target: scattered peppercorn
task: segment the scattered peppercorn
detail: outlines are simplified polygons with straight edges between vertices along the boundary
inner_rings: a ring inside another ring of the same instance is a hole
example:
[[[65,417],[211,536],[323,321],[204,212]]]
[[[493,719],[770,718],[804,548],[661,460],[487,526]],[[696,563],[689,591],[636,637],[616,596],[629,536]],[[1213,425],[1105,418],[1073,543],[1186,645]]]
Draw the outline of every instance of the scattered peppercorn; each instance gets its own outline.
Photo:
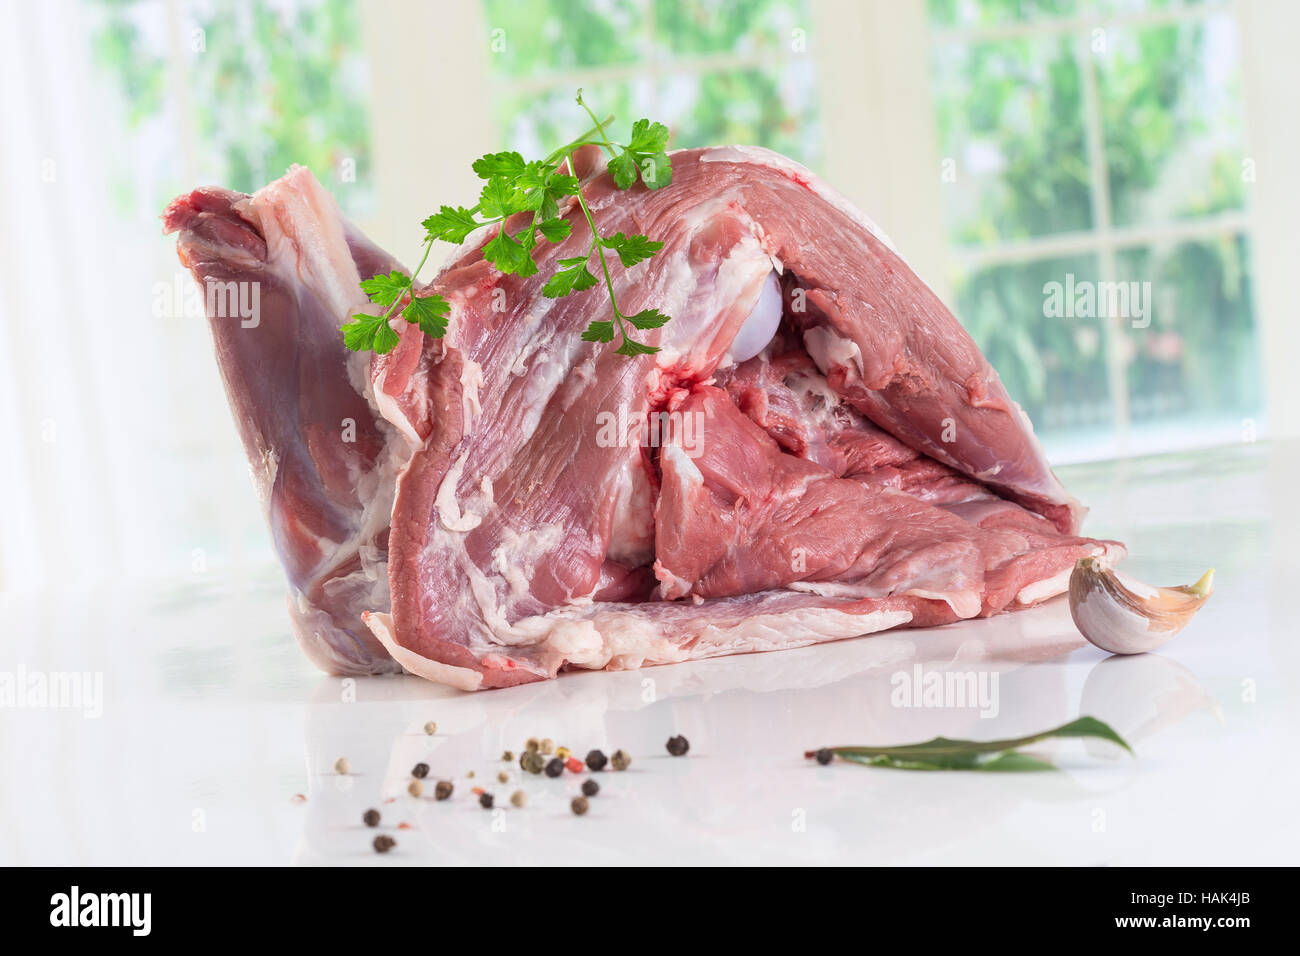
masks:
[[[500,771],[497,776],[498,782],[502,783],[506,783],[509,781],[509,777],[508,773],[504,771]]]
[[[571,806],[572,812],[576,815],[583,815],[589,810],[589,802],[587,798],[583,796],[577,796],[571,802]]]
[[[522,790],[516,790],[511,796],[510,800],[512,805],[517,808],[521,808],[525,806],[527,798],[525,792]]]
[[[440,801],[448,799],[452,795],[454,788],[452,782],[447,780],[441,780],[436,784],[434,792],[435,799]]]
[[[423,762],[418,762],[412,769],[411,773],[415,778],[422,779],[428,775],[430,769],[428,764]]]
[[[532,737],[527,740],[525,746],[527,751],[532,752],[540,752],[540,742],[538,738]]]
[[[367,810],[363,815],[363,821],[366,826],[371,827],[377,826],[380,822],[381,816],[378,810],[372,808]]]
[[[476,774],[474,770],[471,770],[466,774],[467,778],[474,778]]]
[[[432,735],[436,734],[437,728],[437,724],[433,721],[429,721],[424,726],[424,732],[428,735]]]
[[[543,738],[540,744],[540,752],[544,755],[549,755],[553,753],[556,746],[551,738]]]
[[[586,755],[586,766],[593,771],[599,771],[603,770],[609,760],[604,753],[598,749],[593,749]]]
[[[531,750],[524,753],[521,757],[520,762],[521,768],[527,772],[534,774],[540,774],[545,767],[546,763],[545,759],[536,751]]]
[[[564,763],[564,765],[567,769],[576,774],[582,772],[584,768],[583,762],[574,757],[569,757]]]
[[[505,750],[502,755],[500,759],[505,762],[511,762],[514,760],[514,756],[513,752],[509,750]]]
[[[391,836],[385,835],[379,835],[374,840],[372,845],[375,851],[379,853],[386,853],[391,849],[396,846],[396,842]]]
[[[562,746],[556,748],[555,755],[562,759],[567,759],[571,754],[570,748]]]
[[[598,783],[593,779],[588,779],[582,783],[581,789],[584,796],[589,797],[593,797],[597,795],[600,788]]]
[[[408,786],[408,793],[412,796],[417,798],[423,796],[423,782],[419,779],[412,779]]]
[[[827,748],[823,748],[816,751],[815,758],[818,764],[825,766],[833,760],[833,752]]]
[[[631,761],[630,756],[624,751],[621,749],[615,751],[611,758],[612,767],[617,771],[622,771],[627,769]]]
[[[684,736],[680,735],[669,738],[666,745],[669,753],[674,756],[681,756],[686,754],[689,749],[689,743]]]
[[[334,768],[337,774],[345,775],[349,773],[350,767],[350,763],[346,757],[340,757],[335,763]]]
[[[561,775],[565,767],[565,762],[558,758],[554,758],[545,765],[545,772],[548,777],[556,778]]]
[[[479,795],[479,802],[481,807],[485,809],[493,809],[494,797],[492,793],[488,792],[485,792]]]

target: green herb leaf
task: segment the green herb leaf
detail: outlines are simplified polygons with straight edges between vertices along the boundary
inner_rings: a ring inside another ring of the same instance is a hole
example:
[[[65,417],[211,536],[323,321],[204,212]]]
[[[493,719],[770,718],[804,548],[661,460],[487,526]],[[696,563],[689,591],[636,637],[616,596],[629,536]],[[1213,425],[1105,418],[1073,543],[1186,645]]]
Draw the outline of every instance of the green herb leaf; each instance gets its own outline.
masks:
[[[530,266],[536,271],[528,252],[522,244],[512,237],[502,228],[493,239],[484,246],[483,253],[485,259],[494,264],[499,271],[508,274],[521,273]]]
[[[626,151],[622,151],[608,162],[607,168],[616,185],[620,189],[627,189],[636,182],[639,170],[636,158]]]
[[[427,296],[414,296],[402,314],[409,323],[417,324],[423,333],[432,338],[441,338],[445,335],[450,304],[440,295],[434,294]]]
[[[1050,738],[1084,737],[1109,740],[1132,753],[1131,747],[1108,725],[1094,717],[1083,717],[1056,728],[1024,737],[991,741],[968,741],[938,737],[923,743],[891,747],[828,747],[836,757],[865,765],[917,770],[964,770],[1013,771],[1055,769],[1054,765],[1040,758],[1018,752],[1020,748]]]
[[[399,338],[396,332],[390,327],[386,318],[362,313],[352,315],[353,321],[342,326],[345,347],[354,351],[373,351],[379,354],[385,354],[398,344]]]
[[[584,341],[607,343],[613,341],[614,335],[614,325],[612,321],[592,321],[581,336]]]
[[[625,336],[616,353],[630,357],[655,353],[659,351],[658,347],[643,344]]]
[[[655,309],[647,309],[627,317],[628,322],[641,331],[662,327],[671,317]]]
[[[374,304],[384,306],[390,306],[409,291],[411,286],[411,278],[403,273],[396,270],[388,274],[380,274],[361,281],[360,285],[362,290]]]
[[[504,218],[516,212],[524,211],[526,207],[526,198],[523,192],[509,180],[504,178],[493,178],[488,181],[481,192],[479,206],[484,216],[490,219]]]
[[[585,256],[576,258],[560,260],[561,265],[569,264],[567,268],[560,269],[548,280],[543,289],[543,295],[548,298],[560,298],[575,292],[585,291],[595,286],[598,280],[587,268]],[[610,338],[599,341],[610,341]]]
[[[627,236],[621,231],[614,235],[600,240],[601,244],[605,247],[615,251],[624,267],[629,268],[651,257],[663,247],[663,242],[650,240],[644,235]]]
[[[473,171],[482,179],[491,179],[495,177],[517,177],[524,173],[526,166],[524,159],[518,152],[510,151],[504,151],[496,153],[486,154],[472,164]]]
[[[440,240],[460,244],[480,225],[471,211],[462,207],[452,207],[444,204],[438,213],[432,215],[425,219],[422,224],[426,231],[427,238],[432,241]]]
[[[539,222],[537,228],[549,242],[556,243],[561,242],[571,234],[571,223],[564,219],[555,218]]]

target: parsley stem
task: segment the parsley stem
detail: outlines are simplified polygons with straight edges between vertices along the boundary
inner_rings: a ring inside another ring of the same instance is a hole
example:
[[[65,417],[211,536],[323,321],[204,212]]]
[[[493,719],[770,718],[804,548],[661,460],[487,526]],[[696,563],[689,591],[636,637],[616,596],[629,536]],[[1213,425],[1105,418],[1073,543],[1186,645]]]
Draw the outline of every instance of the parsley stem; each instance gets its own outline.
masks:
[[[433,240],[427,238],[424,244],[424,253],[419,263],[409,278],[408,288],[410,297],[414,299],[414,286],[416,278],[428,259],[433,245]],[[383,314],[384,320],[388,320],[399,311],[399,307],[404,308],[402,304],[403,296],[398,296],[391,307]]]
[[[580,188],[575,196],[592,233],[592,247],[598,255],[611,304],[618,325],[621,338],[626,342],[627,336],[624,324],[624,317],[619,308],[616,300],[611,276],[595,222]],[[570,153],[565,156],[571,170],[573,170],[572,154]],[[587,255],[591,254],[590,248]]]
[[[577,102],[587,113],[595,125],[595,130],[600,136],[606,150],[612,159],[616,156],[613,145],[609,140],[601,123],[587,105],[583,99],[581,94],[581,90],[579,90],[576,98]]]

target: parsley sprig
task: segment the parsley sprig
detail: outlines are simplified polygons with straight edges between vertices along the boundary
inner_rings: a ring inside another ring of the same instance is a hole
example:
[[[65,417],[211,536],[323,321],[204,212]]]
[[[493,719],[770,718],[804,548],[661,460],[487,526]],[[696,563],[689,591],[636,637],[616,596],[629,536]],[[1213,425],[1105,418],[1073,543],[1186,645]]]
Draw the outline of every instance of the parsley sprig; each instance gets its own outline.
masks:
[[[416,279],[437,240],[460,244],[477,229],[500,224],[500,228],[483,249],[483,257],[503,273],[528,277],[539,271],[532,254],[541,242],[560,243],[571,235],[571,223],[560,216],[559,203],[566,197],[574,197],[592,235],[585,253],[561,259],[543,287],[543,295],[555,299],[591,289],[603,280],[611,305],[612,319],[591,321],[581,337],[588,342],[610,343],[619,338],[618,354],[629,356],[655,353],[659,349],[632,338],[632,332],[659,328],[671,317],[653,308],[628,315],[618,306],[608,259],[615,255],[626,270],[654,256],[664,245],[643,235],[601,234],[574,171],[573,154],[582,146],[597,145],[610,156],[606,167],[619,190],[629,189],[639,180],[651,191],[672,184],[672,168],[667,152],[668,128],[644,118],[634,122],[628,143],[613,143],[605,131],[611,120],[600,121],[584,101],[580,89],[575,100],[591,119],[594,127],[541,160],[527,161],[516,151],[487,154],[474,162],[472,168],[485,183],[474,207],[444,205],[422,222],[425,232],[420,263],[410,276],[398,270],[361,281],[361,287],[372,303],[382,308],[378,315],[356,314],[342,329],[348,349],[386,354],[399,342],[389,322],[397,314],[434,339],[445,336],[449,303],[441,295],[414,295]],[[511,234],[505,226],[506,220],[520,213],[532,213],[525,227]],[[590,270],[593,253],[598,261],[601,279]]]

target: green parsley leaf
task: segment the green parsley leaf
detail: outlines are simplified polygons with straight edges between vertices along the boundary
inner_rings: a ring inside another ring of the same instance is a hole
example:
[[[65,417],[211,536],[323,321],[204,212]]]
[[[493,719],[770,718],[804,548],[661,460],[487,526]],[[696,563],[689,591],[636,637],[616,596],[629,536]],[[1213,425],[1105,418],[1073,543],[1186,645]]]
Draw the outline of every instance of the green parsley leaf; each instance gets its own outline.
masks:
[[[505,151],[485,155],[472,164],[473,171],[482,179],[488,180],[497,177],[517,177],[525,171],[526,164],[519,152]]]
[[[552,243],[561,242],[571,234],[571,224],[568,220],[555,218],[538,222],[537,228],[546,240]]]
[[[514,186],[510,181],[502,178],[495,178],[488,181],[481,193],[479,206],[484,216],[490,219],[503,218],[526,209],[526,201],[523,191]]]
[[[432,215],[425,219],[422,224],[426,231],[427,238],[434,241],[441,240],[457,244],[461,243],[480,225],[471,211],[462,207],[453,207],[444,204],[438,213]]]
[[[423,333],[432,338],[441,338],[445,335],[450,304],[440,295],[434,294],[427,296],[414,296],[402,314],[408,323],[417,324]]]
[[[625,268],[629,268],[641,262],[650,258],[663,247],[663,242],[650,240],[644,235],[627,236],[621,231],[612,236],[600,239],[601,245],[607,248],[614,250]]]
[[[380,274],[370,278],[362,280],[360,284],[362,290],[374,304],[384,306],[390,306],[399,298],[409,292],[411,284],[410,276],[395,270],[388,274]]]
[[[508,234],[504,228],[484,246],[483,253],[485,259],[494,264],[499,271],[508,274],[531,274],[523,271],[530,266],[536,272],[536,267],[524,246]]]
[[[585,256],[560,260],[560,265],[565,267],[556,272],[547,282],[543,289],[543,295],[549,298],[557,298],[566,296],[574,292],[584,291],[597,285],[597,279],[587,268]]]
[[[592,321],[581,337],[584,341],[609,343],[613,341],[614,335],[614,326],[612,321]]]
[[[636,158],[627,151],[622,151],[608,162],[607,168],[616,185],[620,189],[627,189],[636,182],[638,171]]]
[[[397,334],[389,325],[387,320],[381,316],[359,313],[352,316],[353,321],[342,326],[345,347],[354,351],[374,351],[379,354],[385,354],[398,344],[399,338]]]
[[[626,318],[634,327],[640,330],[659,328],[669,321],[671,317],[655,309],[646,309]]]
[[[625,336],[616,353],[624,356],[633,357],[640,355],[654,354],[659,351],[658,347],[643,344]]]

